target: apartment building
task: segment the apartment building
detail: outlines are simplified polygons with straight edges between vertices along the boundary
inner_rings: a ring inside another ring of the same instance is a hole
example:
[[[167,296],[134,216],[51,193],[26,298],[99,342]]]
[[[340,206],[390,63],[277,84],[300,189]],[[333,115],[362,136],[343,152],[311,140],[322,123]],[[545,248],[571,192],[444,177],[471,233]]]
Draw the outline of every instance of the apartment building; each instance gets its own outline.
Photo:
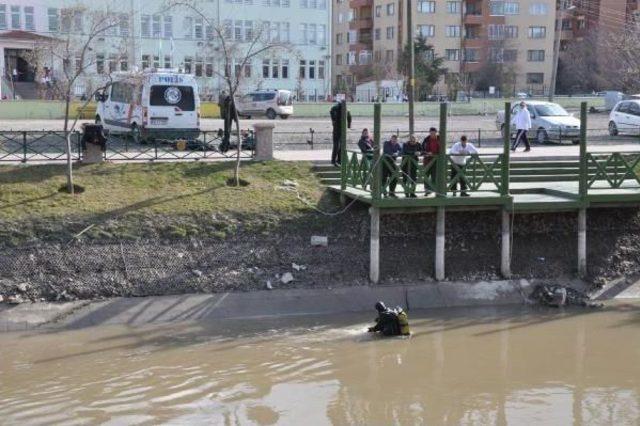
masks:
[[[433,54],[444,57],[448,78],[463,82],[467,88],[474,89],[474,81],[487,63],[501,63],[515,75],[511,90],[543,93],[548,90],[553,60],[554,30],[556,6],[553,0],[490,1],[484,0],[450,1],[412,0],[412,16],[414,36],[423,36],[433,48]],[[387,70],[387,78],[397,78],[397,66],[398,56],[407,42],[406,15],[406,3],[402,0],[343,0],[334,5],[333,16],[334,24],[333,51],[334,73],[334,87],[352,89],[359,83],[380,78],[380,70]],[[435,89],[440,93],[445,93],[445,77]]]
[[[95,38],[91,46],[92,58],[89,70],[77,84],[76,94],[83,94],[93,82],[109,72],[139,70],[151,68],[177,68],[196,76],[204,96],[215,98],[223,86],[223,80],[219,75],[224,69],[218,34],[219,29],[231,44],[248,46],[259,31],[272,43],[277,43],[283,47],[253,57],[243,70],[243,92],[266,87],[293,90],[300,100],[323,99],[331,90],[331,62],[329,36],[331,22],[329,0],[200,0],[194,3],[198,10],[187,8],[168,8],[166,0],[108,0],[101,2],[86,0],[0,0],[0,69],[5,80],[17,69],[19,80],[34,81],[44,65],[53,68],[53,73],[60,72],[60,64],[45,59],[39,70],[28,59],[27,54],[42,37],[65,39],[70,34],[86,34],[97,13],[110,13],[119,20],[119,24]],[[239,59],[232,67],[240,67]]]

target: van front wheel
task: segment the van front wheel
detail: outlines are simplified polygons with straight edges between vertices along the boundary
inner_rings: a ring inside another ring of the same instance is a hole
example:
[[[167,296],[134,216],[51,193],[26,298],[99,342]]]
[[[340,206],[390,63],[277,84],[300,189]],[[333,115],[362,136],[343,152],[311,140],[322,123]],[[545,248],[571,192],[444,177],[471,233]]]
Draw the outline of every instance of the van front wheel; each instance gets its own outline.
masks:
[[[273,120],[275,119],[277,115],[275,111],[275,110],[271,109],[271,108],[266,111],[266,117],[271,120]]]

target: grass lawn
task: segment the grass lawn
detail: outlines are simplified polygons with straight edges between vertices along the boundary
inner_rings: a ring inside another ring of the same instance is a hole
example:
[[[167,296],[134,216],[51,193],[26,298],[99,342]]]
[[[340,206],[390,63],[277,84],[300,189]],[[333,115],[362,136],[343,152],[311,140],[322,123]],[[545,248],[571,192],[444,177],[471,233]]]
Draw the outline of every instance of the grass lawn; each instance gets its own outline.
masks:
[[[75,183],[85,188],[85,192],[72,196],[58,191],[66,182],[65,165],[0,166],[0,237],[17,243],[36,238],[67,239],[91,225],[84,238],[135,238],[151,236],[184,237],[206,233],[222,238],[240,226],[263,231],[279,221],[310,214],[313,210],[297,199],[295,192],[282,189],[283,180],[295,180],[303,197],[313,202],[330,203],[323,198],[324,190],[310,170],[310,163],[274,162],[242,163],[241,178],[250,184],[243,187],[233,187],[226,184],[233,175],[233,163],[147,163],[82,165],[75,167]]]

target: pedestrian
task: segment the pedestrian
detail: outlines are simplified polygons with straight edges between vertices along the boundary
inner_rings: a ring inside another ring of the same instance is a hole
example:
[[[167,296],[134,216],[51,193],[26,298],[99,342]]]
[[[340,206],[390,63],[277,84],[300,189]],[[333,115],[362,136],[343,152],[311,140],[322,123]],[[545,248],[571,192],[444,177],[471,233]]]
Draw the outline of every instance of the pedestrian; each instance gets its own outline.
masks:
[[[392,198],[396,198],[395,191],[397,183],[397,176],[398,168],[396,162],[396,160],[402,149],[398,141],[397,135],[393,134],[390,139],[391,140],[385,142],[383,146],[382,180],[383,182],[383,194],[387,197],[387,190],[386,192],[387,184],[389,189],[388,196]]]
[[[362,132],[361,137],[358,142],[358,146],[363,154],[368,154],[370,155],[373,151],[374,147],[373,146],[373,141],[370,136],[367,128],[365,128]]]
[[[13,68],[12,73],[12,80],[17,83],[19,74],[17,68]]]
[[[409,198],[417,198],[415,193],[417,182],[417,174],[418,156],[420,155],[422,148],[413,134],[409,137],[409,141],[402,146],[402,163],[403,181],[405,189],[405,195]]]
[[[331,158],[331,163],[336,167],[341,164],[341,151],[342,115],[343,104],[346,108],[346,103],[338,102],[330,109],[330,117],[332,122],[333,132],[332,136],[333,138],[333,148]],[[349,111],[346,112],[347,118],[347,127],[351,129],[351,115]]]
[[[467,192],[466,171],[466,167],[469,156],[478,153],[478,152],[474,145],[468,141],[467,135],[462,135],[459,142],[456,142],[449,151],[452,163],[451,174],[451,184],[450,188],[453,192],[453,196],[456,196],[458,184],[460,184],[461,196],[466,197],[470,195]]]
[[[222,91],[221,96],[222,100],[219,104],[221,113],[224,123],[223,139],[220,145],[220,152],[226,152],[230,147],[231,127],[234,122],[238,125],[238,118],[233,97]]]
[[[425,176],[425,191],[427,195],[432,191],[435,191],[437,180],[437,175],[436,158],[440,150],[440,139],[436,128],[430,127],[429,134],[423,141],[422,148],[424,155],[423,163],[426,168],[430,167]]]
[[[525,149],[524,152],[530,152],[530,145],[527,134],[532,127],[531,118],[530,114],[527,108],[526,102],[522,101],[521,100],[519,108],[515,115],[514,120],[515,126],[517,131],[515,139],[510,150],[515,151],[521,141],[523,141],[525,145]]]

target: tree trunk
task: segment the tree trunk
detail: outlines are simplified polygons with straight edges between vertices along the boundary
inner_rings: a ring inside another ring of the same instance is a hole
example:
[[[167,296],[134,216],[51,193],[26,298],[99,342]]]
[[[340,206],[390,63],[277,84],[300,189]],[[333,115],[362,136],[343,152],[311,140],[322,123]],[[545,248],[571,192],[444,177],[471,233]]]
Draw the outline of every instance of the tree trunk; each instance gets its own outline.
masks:
[[[74,195],[73,178],[73,169],[71,149],[71,132],[69,132],[69,122],[70,100],[70,96],[67,91],[65,102],[64,132],[66,145],[65,147],[66,151],[67,163],[67,189],[70,194]]]

